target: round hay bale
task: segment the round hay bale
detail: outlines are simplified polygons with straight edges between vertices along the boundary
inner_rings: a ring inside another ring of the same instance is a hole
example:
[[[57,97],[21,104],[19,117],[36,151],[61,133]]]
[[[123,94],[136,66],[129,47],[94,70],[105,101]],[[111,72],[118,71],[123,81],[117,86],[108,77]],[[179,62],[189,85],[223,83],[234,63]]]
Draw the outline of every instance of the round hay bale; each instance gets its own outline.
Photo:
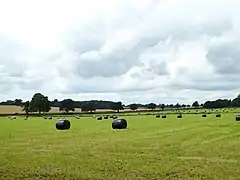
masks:
[[[182,118],[182,114],[180,114],[176,116],[178,117],[176,118]]]
[[[48,119],[52,119],[52,116],[49,116]]]
[[[166,118],[167,116],[166,115],[162,115],[162,118]]]
[[[80,116],[75,116],[76,119],[80,119]]]
[[[113,119],[117,119],[118,117],[117,116],[113,116]]]
[[[103,117],[105,118],[103,119],[108,119],[108,115],[107,115]]]
[[[240,121],[240,115],[237,115],[236,117],[236,121]]]
[[[160,118],[160,115],[158,114],[157,113],[156,118]]]
[[[63,119],[56,122],[56,129],[61,130],[65,130],[70,129],[71,124],[69,120],[65,119]]]
[[[108,116],[111,118],[113,118],[113,115]]]
[[[97,117],[97,120],[102,120],[102,119],[101,115],[100,117]]]
[[[221,117],[221,114],[216,114],[216,117]]]
[[[202,114],[202,117],[207,117],[207,115],[206,114]]]
[[[114,119],[112,123],[112,128],[115,129],[126,129],[127,127],[127,121],[124,119]]]

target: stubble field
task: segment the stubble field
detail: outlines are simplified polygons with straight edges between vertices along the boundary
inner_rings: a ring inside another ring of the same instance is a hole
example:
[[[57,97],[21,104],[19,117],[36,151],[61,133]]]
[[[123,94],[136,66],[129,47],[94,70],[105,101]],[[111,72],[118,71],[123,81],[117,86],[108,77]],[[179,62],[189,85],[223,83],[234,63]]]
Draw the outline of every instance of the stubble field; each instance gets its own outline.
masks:
[[[124,130],[112,130],[111,125],[112,119],[99,121],[91,117],[86,117],[78,119],[70,118],[71,122],[71,129],[66,131],[59,131],[55,129],[56,117],[52,120],[48,120],[41,118],[31,117],[25,121],[23,117],[19,117],[15,120],[11,120],[6,117],[0,117],[0,179],[85,179],[93,180],[102,179],[106,180],[119,179],[125,179],[129,180],[142,179],[146,180],[155,179],[212,179],[221,180],[239,179],[240,175],[240,122],[235,121],[235,113],[229,113],[223,114],[221,118],[216,118],[214,114],[210,114],[206,118],[202,118],[200,114],[196,115],[195,114],[183,115],[182,119],[176,118],[176,115],[168,115],[166,119],[158,119],[154,116],[123,116],[128,122],[128,129]]]

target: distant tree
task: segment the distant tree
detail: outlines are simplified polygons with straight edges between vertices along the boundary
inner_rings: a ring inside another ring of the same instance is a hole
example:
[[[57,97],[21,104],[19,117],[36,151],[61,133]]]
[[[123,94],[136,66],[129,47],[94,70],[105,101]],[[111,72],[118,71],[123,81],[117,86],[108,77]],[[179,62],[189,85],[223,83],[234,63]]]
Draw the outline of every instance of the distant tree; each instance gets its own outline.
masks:
[[[181,106],[178,102],[175,106],[175,108],[179,109]]]
[[[212,108],[210,109],[215,108],[223,108],[230,107],[232,103],[232,102],[231,100],[223,99],[217,99],[219,100],[211,101],[206,101],[203,106],[205,108]]]
[[[146,105],[147,108],[153,110],[157,108],[157,105],[154,103],[150,103]]]
[[[91,102],[85,103],[81,106],[81,110],[85,112],[89,112],[90,110],[91,113],[96,110],[95,105],[94,103],[90,101]]]
[[[51,106],[56,107],[60,107],[60,103],[61,104],[58,100],[59,99],[53,99],[55,100],[51,102]]]
[[[165,109],[166,105],[165,104],[161,104],[160,107],[162,110],[163,111]]]
[[[171,104],[168,106],[172,109],[174,106],[175,105]]]
[[[132,111],[134,111],[138,109],[138,105],[136,104],[130,104],[129,107]]]
[[[240,107],[240,95],[237,96],[237,97],[232,100],[231,105],[233,107]]]
[[[22,103],[21,107],[23,108],[22,111],[26,111],[24,112],[28,115],[30,111],[30,103],[31,102],[27,101],[23,103]]]
[[[116,102],[112,104],[110,109],[114,110],[118,112],[121,110],[124,110],[122,103],[123,102]]]
[[[23,103],[21,99],[15,99],[14,104],[17,106],[22,106],[22,102]]]
[[[30,111],[33,112],[39,112],[37,113],[41,114],[41,112],[49,112],[51,109],[50,105],[50,101],[49,101],[47,96],[45,96],[40,93],[36,93],[32,98],[31,102],[30,103]]]
[[[187,107],[191,107],[192,106],[188,104]]]
[[[184,104],[181,105],[183,106],[181,107],[186,108],[186,105]]]
[[[71,99],[64,99],[60,104],[59,110],[62,111],[66,111],[64,112],[69,113],[69,111],[75,111],[75,104],[73,100]]]
[[[199,106],[199,105],[198,101],[195,101],[192,105],[192,107],[198,108]]]

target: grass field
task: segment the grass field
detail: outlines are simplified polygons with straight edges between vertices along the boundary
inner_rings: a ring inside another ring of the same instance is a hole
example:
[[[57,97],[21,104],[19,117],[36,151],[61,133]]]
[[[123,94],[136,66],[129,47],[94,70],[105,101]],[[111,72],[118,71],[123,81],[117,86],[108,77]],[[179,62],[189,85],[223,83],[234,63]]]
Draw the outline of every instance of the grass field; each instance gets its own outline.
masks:
[[[224,180],[239,179],[240,175],[240,122],[236,122],[234,113],[223,114],[221,118],[217,118],[212,114],[203,119],[200,115],[184,115],[182,119],[177,119],[175,115],[170,115],[165,119],[156,119],[155,116],[130,116],[126,117],[128,124],[128,129],[124,130],[112,130],[111,125],[112,119],[99,121],[93,118],[88,117],[78,120],[71,117],[71,129],[67,131],[58,131],[55,129],[56,117],[52,120],[46,120],[42,118],[35,118],[31,117],[25,121],[23,117],[19,117],[15,120],[10,120],[6,117],[0,118],[0,145],[1,149],[0,160],[0,179],[70,179],[93,180],[102,179],[106,180],[121,179],[133,180],[142,179],[147,180],[160,179],[209,179]]]

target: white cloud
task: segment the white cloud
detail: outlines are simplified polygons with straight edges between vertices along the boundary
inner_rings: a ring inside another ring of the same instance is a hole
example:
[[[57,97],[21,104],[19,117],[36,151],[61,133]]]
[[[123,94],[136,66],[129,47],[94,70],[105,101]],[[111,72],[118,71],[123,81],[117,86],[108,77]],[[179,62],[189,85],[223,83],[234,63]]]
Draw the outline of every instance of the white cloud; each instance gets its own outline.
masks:
[[[41,92],[53,99],[71,98],[79,100],[92,99],[120,100],[125,103],[136,102],[143,102],[190,103],[195,100],[203,101],[214,98],[232,98],[238,94],[240,84],[238,80],[240,64],[238,58],[240,54],[239,46],[240,42],[239,38],[240,23],[238,19],[240,12],[239,3],[235,0],[215,0],[209,1],[205,0],[197,1],[183,0],[179,1],[169,0],[105,0],[101,1],[93,0],[85,1],[69,0],[52,1],[8,0],[10,1],[0,1],[0,88],[1,100],[17,98],[30,99],[35,92]]]

